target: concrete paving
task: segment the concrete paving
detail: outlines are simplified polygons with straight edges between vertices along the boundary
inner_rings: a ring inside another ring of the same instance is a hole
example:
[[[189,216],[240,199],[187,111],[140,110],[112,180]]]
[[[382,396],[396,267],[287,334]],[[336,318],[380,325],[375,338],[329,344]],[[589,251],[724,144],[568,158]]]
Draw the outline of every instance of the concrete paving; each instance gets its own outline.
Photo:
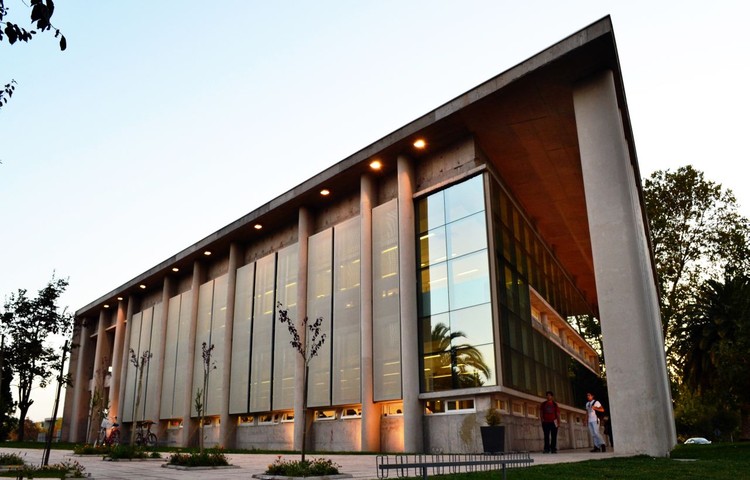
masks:
[[[85,467],[85,471],[94,479],[108,480],[123,479],[145,479],[179,480],[207,478],[216,479],[250,479],[253,474],[261,474],[280,455],[274,454],[227,454],[231,464],[239,468],[196,471],[176,470],[163,468],[166,459],[137,461],[103,461],[100,456],[74,456],[72,451],[60,450],[51,450],[50,463],[58,463],[64,461],[76,461]],[[356,479],[377,479],[376,455],[369,454],[355,455],[323,454],[308,454],[308,458],[324,457],[330,459],[341,466],[340,472],[352,475]],[[590,453],[588,449],[567,450],[556,454],[531,453],[534,465],[584,461],[592,459],[612,458],[617,454],[610,449],[605,453]],[[22,449],[0,448],[0,453],[19,453],[28,464],[41,465],[43,449]],[[282,454],[283,459],[299,459],[299,454]],[[390,477],[395,479],[395,474],[391,473]]]

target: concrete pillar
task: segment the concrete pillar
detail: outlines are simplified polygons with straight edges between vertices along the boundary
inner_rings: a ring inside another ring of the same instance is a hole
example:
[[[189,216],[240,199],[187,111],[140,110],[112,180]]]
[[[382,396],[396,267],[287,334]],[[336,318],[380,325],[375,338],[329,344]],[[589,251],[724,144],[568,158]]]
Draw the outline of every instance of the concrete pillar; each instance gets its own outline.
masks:
[[[94,357],[93,371],[94,383],[93,388],[91,388],[92,400],[94,391],[99,390],[103,395],[106,390],[105,388],[107,372],[107,367],[111,364],[107,358],[109,351],[109,343],[106,337],[107,335],[106,330],[110,318],[108,309],[101,309],[97,326],[96,347]],[[86,443],[92,443],[94,439],[92,436],[97,432],[101,420],[91,411],[91,422],[88,426],[85,439]]]
[[[612,71],[604,71],[575,86],[573,96],[579,143],[603,339],[604,354],[607,361],[607,379],[613,432],[617,438],[616,449],[618,454],[635,455],[666,456],[676,443],[676,439],[656,286],[644,221],[643,210],[620,116]]]
[[[126,375],[128,364],[128,355],[127,346],[129,342],[131,319],[135,309],[136,298],[132,295],[129,296],[126,305],[121,300],[118,305],[115,335],[115,344],[113,354],[113,370],[110,389],[110,417],[121,417],[120,407],[123,403],[124,399],[125,389],[123,383],[126,379]]]
[[[193,402],[193,377],[195,357],[196,352],[194,348],[197,332],[198,305],[200,288],[204,275],[204,269],[200,261],[194,261],[191,289],[192,297],[190,321],[188,339],[187,343],[188,351],[186,363],[183,372],[185,376],[185,392],[183,400],[181,415],[183,423],[182,436],[180,442],[180,446],[187,447],[191,445],[191,441],[196,435],[198,428],[198,421],[191,418],[191,413]]]
[[[400,155],[397,160],[398,205],[399,219],[399,250],[401,343],[402,360],[403,418],[404,450],[408,452],[419,453],[424,451],[422,419],[423,415],[419,394],[420,385],[417,297],[415,213],[413,198],[415,186],[415,177],[410,158]]]
[[[165,357],[167,338],[167,328],[169,312],[169,300],[173,294],[174,288],[174,282],[171,276],[165,276],[163,283],[161,305],[162,303],[161,316],[157,319],[154,315],[152,330],[153,333],[160,329],[161,346],[159,346],[160,358],[153,359],[155,364],[160,366],[157,370],[157,383],[158,387],[153,398],[149,403],[156,405],[157,415],[155,419],[154,432],[158,438],[167,438],[167,433],[166,422],[160,422],[160,410],[162,394],[161,386],[163,385]]]
[[[70,425],[70,436],[71,441],[80,442],[84,436],[88,406],[87,402],[84,402],[85,393],[89,387],[89,379],[86,373],[88,370],[85,366],[88,355],[91,341],[88,324],[92,319],[88,318],[81,321],[79,336],[77,361],[75,363],[73,404],[71,413],[72,417]]]
[[[360,254],[360,291],[361,299],[360,303],[361,359],[360,371],[361,377],[361,451],[376,452],[380,450],[380,413],[378,407],[374,402],[373,381],[373,327],[372,232],[372,209],[377,199],[375,184],[371,176],[364,174],[361,178],[360,205],[361,235]]]
[[[308,263],[308,239],[313,231],[313,217],[306,208],[300,208],[298,216],[298,271],[297,280],[298,284],[297,293],[297,328],[300,335],[300,340],[304,342],[306,338],[306,329],[301,328],[301,320],[307,317]],[[295,386],[294,409],[295,419],[301,420],[294,422],[293,444],[295,450],[301,450],[305,431],[305,425],[311,423],[304,414],[305,384],[305,363],[301,356],[297,355],[297,361],[295,367]]]
[[[229,412],[229,405],[231,382],[231,365],[233,342],[233,326],[236,290],[236,273],[242,262],[242,250],[238,244],[232,243],[230,247],[227,278],[226,316],[223,351],[222,390],[225,394],[221,400],[219,444],[225,448],[234,448],[236,441],[236,419],[231,418]]]

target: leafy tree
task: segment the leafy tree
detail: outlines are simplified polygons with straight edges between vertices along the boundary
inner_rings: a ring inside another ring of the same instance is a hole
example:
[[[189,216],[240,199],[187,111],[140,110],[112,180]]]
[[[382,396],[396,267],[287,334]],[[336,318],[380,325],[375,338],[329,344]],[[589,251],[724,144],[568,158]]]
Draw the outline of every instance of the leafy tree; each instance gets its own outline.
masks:
[[[9,433],[17,428],[17,419],[12,417],[15,411],[16,405],[13,399],[11,388],[11,384],[13,373],[9,365],[4,362],[2,368],[2,381],[0,384],[0,442],[8,440]]]
[[[684,326],[680,330],[675,343],[676,352],[682,360],[680,365],[684,384],[698,394],[712,395],[725,405],[739,410],[741,426],[740,439],[750,440],[750,374],[750,312],[750,278],[744,274],[725,278],[724,282],[709,279],[701,286],[696,302],[692,304]]]
[[[5,19],[9,16],[10,9],[5,6],[5,0],[0,0],[0,42],[7,40],[12,45],[19,41],[23,42],[27,42],[33,39],[37,32],[54,31],[54,37],[59,39],[59,45],[62,52],[67,48],[67,42],[65,37],[60,30],[56,28],[50,23],[55,9],[53,0],[30,0],[28,7],[31,9],[30,14],[30,23],[36,27],[28,30],[16,24]],[[0,90],[0,108],[7,103],[15,90],[16,80],[12,80]]]
[[[697,287],[704,280],[747,270],[750,260],[750,226],[747,219],[739,214],[735,198],[731,191],[714,182],[705,179],[703,173],[688,165],[673,172],[668,170],[654,172],[644,183],[644,194],[661,296],[661,313],[663,324],[663,333],[668,347],[668,358],[672,361],[671,345],[685,315],[689,300],[695,296]]]
[[[32,389],[35,382],[39,382],[41,387],[45,387],[58,367],[61,355],[56,347],[50,345],[50,341],[59,336],[71,336],[73,325],[73,316],[56,304],[68,285],[68,279],[57,279],[53,276],[48,284],[40,290],[35,298],[28,297],[26,290],[20,289],[6,300],[0,320],[0,329],[10,343],[6,350],[5,361],[16,374],[18,382],[19,440],[24,440],[25,417],[34,401],[31,397]]]

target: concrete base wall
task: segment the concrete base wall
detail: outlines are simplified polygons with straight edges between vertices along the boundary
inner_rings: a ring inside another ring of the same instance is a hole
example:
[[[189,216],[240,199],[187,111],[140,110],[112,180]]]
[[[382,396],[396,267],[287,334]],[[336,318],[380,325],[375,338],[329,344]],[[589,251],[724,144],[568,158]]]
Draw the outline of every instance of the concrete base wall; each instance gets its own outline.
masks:
[[[236,442],[237,448],[243,449],[282,450],[293,450],[293,422],[279,424],[250,426],[241,425],[237,427],[237,438]]]
[[[350,419],[339,419],[313,422],[311,433],[312,442],[311,451],[327,452],[332,451],[359,451],[361,443],[361,420],[356,418]]]
[[[393,452],[404,452],[404,444],[403,429],[404,427],[403,416],[386,416],[381,418],[381,451],[390,453]]]

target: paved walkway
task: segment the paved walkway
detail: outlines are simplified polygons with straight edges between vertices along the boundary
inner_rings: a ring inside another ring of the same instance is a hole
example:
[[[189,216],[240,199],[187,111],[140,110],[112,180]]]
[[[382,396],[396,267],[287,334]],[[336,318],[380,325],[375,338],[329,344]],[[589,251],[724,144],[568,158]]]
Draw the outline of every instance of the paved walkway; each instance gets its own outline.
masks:
[[[83,465],[92,478],[101,480],[130,479],[146,480],[150,479],[175,480],[198,479],[250,479],[253,474],[263,473],[268,465],[274,461],[278,455],[270,454],[226,454],[232,464],[240,468],[202,471],[183,471],[161,468],[165,460],[127,461],[110,462],[102,460],[100,456],[90,457],[74,456],[71,451],[61,450],[51,450],[50,463],[57,463],[67,460],[74,460]],[[377,479],[376,455],[364,455],[308,454],[308,458],[322,457],[329,458],[341,466],[340,472],[350,474],[356,479]],[[591,459],[611,458],[616,455],[610,450],[606,453],[591,453],[586,449],[564,451],[554,454],[531,453],[534,465],[583,461]],[[17,453],[24,457],[26,462],[30,464],[40,465],[43,449],[22,449],[0,448],[0,453]],[[297,459],[299,455],[293,454],[281,455],[285,459]]]

